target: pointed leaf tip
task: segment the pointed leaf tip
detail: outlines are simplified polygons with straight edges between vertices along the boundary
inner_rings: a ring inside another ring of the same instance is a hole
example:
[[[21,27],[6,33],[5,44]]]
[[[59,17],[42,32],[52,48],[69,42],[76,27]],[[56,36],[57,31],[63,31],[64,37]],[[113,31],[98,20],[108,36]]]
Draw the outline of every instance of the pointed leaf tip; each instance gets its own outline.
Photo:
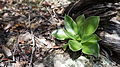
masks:
[[[63,20],[65,20],[64,25],[65,25],[65,29],[69,32],[74,35],[76,34],[78,30],[77,31],[77,26],[76,22],[70,17],[71,16],[65,15],[65,19]]]
[[[53,36],[58,39],[60,40],[64,40],[69,38],[65,33],[63,30],[64,29],[57,29],[59,30],[55,30],[52,32],[52,36]]]
[[[91,35],[92,34],[97,30],[99,23],[100,19],[99,16],[90,16],[92,17],[88,17],[85,21],[84,25],[83,26],[83,31],[85,36]]]

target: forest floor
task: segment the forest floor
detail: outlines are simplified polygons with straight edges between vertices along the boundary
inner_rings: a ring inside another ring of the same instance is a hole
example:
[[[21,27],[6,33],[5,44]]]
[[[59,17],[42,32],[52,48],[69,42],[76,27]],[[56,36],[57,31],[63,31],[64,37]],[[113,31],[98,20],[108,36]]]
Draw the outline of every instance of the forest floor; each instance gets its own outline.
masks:
[[[67,6],[72,2],[74,2],[74,0],[73,1],[71,0],[70,1],[66,0],[36,0],[30,1],[26,0],[16,1],[9,0],[7,1],[0,1],[0,67],[8,67],[6,66],[15,67],[19,67],[34,66],[36,62],[37,63],[42,62],[45,57],[56,51],[60,53],[64,53],[64,50],[60,47],[67,41],[60,41],[52,37],[51,34],[52,31],[63,26],[64,18],[64,12]]]
[[[58,44],[55,43],[55,39],[51,36],[51,32],[58,27],[60,27],[63,23],[63,15],[65,8],[66,7],[72,2],[65,0],[64,1],[60,0],[59,1],[55,0],[51,1],[52,0],[42,0],[30,1],[26,0],[20,1],[15,1],[9,0],[11,1],[0,1],[0,67],[3,66],[3,67],[9,65],[9,63],[13,63],[14,64],[13,66],[17,67],[25,65],[29,65],[28,66],[33,64],[33,62],[40,60],[42,61],[44,58],[45,57],[50,53],[55,50],[61,48],[61,42],[58,41]]]

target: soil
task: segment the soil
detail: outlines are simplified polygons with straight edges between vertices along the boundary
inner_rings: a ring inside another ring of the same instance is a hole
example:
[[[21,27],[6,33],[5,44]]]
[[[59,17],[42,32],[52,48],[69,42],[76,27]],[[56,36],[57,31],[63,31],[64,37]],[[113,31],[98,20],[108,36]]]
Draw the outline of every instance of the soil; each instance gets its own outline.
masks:
[[[0,67],[7,67],[5,66],[12,67],[59,67],[59,61],[62,65],[63,64],[69,60],[71,60],[72,63],[74,58],[74,60],[82,56],[86,57],[88,58],[84,60],[90,60],[91,56],[89,58],[86,54],[85,56],[81,51],[75,52],[73,52],[68,49],[69,50],[65,51],[60,47],[62,46],[67,42],[58,40],[51,36],[51,32],[56,29],[63,27],[64,17],[65,13],[69,15],[74,19],[78,16],[84,13],[86,17],[91,16],[99,16],[101,17],[101,21],[98,29],[96,33],[103,39],[100,43],[101,49],[101,57],[102,55],[105,57],[109,57],[109,61],[110,61],[114,64],[107,65],[101,67],[106,67],[112,65],[114,65],[112,67],[118,66],[119,58],[120,54],[119,51],[111,48],[114,41],[112,40],[105,42],[106,38],[105,37],[106,35],[101,33],[111,31],[116,28],[119,29],[119,26],[113,25],[116,27],[111,30],[110,29],[105,27],[114,27],[112,26],[108,26],[112,24],[110,20],[114,17],[118,17],[119,13],[120,3],[106,3],[94,4],[92,3],[82,6],[79,3],[79,1],[70,0],[57,0],[59,1],[53,0],[28,0],[30,1],[23,0],[17,1],[11,0],[5,1],[0,1]],[[97,65],[95,57],[94,59],[91,63],[87,63],[87,65]],[[112,33],[115,34],[119,34],[119,32],[117,33]],[[108,42],[110,42],[110,47],[108,43]],[[115,45],[119,45],[117,47],[120,45],[115,43]],[[106,45],[103,47],[101,46]],[[105,60],[100,61],[101,62]],[[103,65],[103,63],[100,64]],[[79,7],[80,9],[77,8]]]

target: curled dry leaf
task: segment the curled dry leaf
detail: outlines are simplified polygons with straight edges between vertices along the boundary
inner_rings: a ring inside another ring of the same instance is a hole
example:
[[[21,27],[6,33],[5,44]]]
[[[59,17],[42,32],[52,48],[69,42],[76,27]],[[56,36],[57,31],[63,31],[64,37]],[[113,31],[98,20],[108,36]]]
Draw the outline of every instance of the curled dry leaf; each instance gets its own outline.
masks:
[[[13,24],[9,23],[4,29],[5,30],[9,29]]]
[[[53,3],[45,1],[41,3],[43,4],[41,5],[46,6],[51,6]]]
[[[37,47],[38,47],[42,48],[46,46],[46,48],[52,48],[56,45],[55,44],[54,42],[51,42],[45,39],[46,38],[41,38],[35,37],[36,42],[37,44],[36,43]]]
[[[63,13],[65,9],[62,7],[58,7],[60,8],[54,8],[53,11],[54,11],[58,14],[63,14]]]
[[[4,18],[9,16],[9,13],[4,13],[3,16]]]
[[[2,44],[2,48],[3,50],[5,55],[8,57],[12,56],[12,54],[9,48],[8,48],[3,45]]]
[[[18,42],[23,44],[25,41],[29,41],[31,38],[31,34],[28,32],[24,33],[26,34],[20,34],[18,38]]]
[[[25,63],[26,65],[27,63],[28,62],[24,61],[19,62],[17,60],[14,66],[15,67],[24,67]]]

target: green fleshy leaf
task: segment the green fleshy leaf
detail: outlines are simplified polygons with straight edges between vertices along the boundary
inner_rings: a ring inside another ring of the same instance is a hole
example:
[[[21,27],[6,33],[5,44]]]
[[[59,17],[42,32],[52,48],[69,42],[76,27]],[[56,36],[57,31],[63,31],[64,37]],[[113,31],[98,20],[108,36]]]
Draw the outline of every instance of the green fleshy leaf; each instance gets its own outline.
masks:
[[[64,29],[65,34],[70,38],[74,40],[75,40],[79,37],[77,35],[73,35],[73,34]]]
[[[64,21],[65,28],[66,30],[73,35],[77,35],[76,34],[78,30],[77,29],[77,25],[72,18],[66,15],[65,16],[65,20],[64,18],[65,22]]]
[[[93,55],[97,57],[99,56],[99,50],[100,52],[99,44],[96,42],[85,42],[87,43],[83,43],[82,46],[82,52],[89,55]]]
[[[83,15],[79,16],[76,18],[77,27],[78,29],[78,33],[81,37],[82,33],[82,26],[83,28],[82,24],[83,25],[85,20],[85,16]]]
[[[64,40],[69,38],[65,33],[63,30],[64,29],[57,29],[59,30],[55,30],[52,32],[52,36],[53,36],[58,39],[60,40]]]
[[[81,43],[75,40],[69,40],[68,45],[69,43],[69,48],[73,51],[77,51],[81,50],[82,46]]]
[[[100,40],[102,40],[95,34],[91,34],[93,35],[85,36],[83,37],[81,43],[88,42],[96,42]]]
[[[83,25],[84,29],[83,27],[83,36],[88,36],[94,33],[96,30],[99,24],[100,19],[99,16],[93,16],[89,17],[86,19],[84,24]]]
[[[96,42],[100,40],[101,40],[96,34],[92,34],[94,35],[86,42]]]

